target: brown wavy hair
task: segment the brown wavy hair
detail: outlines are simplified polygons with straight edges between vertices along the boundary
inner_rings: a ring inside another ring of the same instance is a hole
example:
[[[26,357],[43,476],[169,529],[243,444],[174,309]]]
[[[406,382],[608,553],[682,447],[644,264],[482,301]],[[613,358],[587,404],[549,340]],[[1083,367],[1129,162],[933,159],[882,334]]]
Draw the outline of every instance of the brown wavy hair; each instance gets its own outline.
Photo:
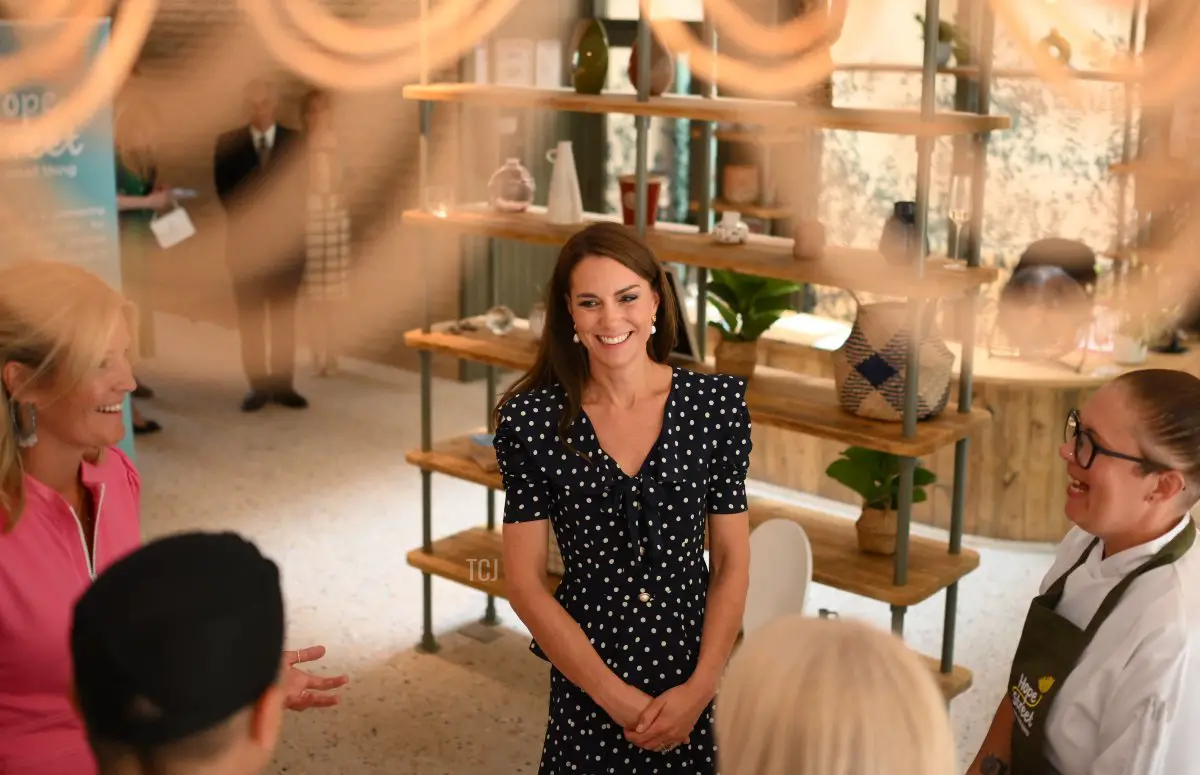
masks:
[[[665,271],[652,250],[627,227],[621,224],[605,222],[591,225],[573,235],[561,249],[543,300],[546,308],[545,324],[535,363],[504,393],[494,409],[494,421],[498,426],[502,407],[518,393],[560,385],[565,393],[564,408],[558,424],[558,436],[565,444],[568,429],[580,413],[584,388],[590,378],[588,354],[584,346],[573,342],[574,328],[568,304],[573,270],[584,258],[600,256],[613,259],[646,280],[659,299],[655,323],[656,330],[649,340],[648,353],[655,362],[665,363],[676,343],[678,325],[675,296]]]

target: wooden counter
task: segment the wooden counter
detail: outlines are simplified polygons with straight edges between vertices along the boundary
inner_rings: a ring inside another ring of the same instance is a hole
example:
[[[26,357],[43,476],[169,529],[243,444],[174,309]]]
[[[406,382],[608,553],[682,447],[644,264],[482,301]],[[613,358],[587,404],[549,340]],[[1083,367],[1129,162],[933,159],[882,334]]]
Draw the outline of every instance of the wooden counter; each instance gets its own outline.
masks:
[[[1080,406],[1099,387],[1123,371],[1152,367],[1173,368],[1200,375],[1200,346],[1193,344],[1191,352],[1181,355],[1150,354],[1146,364],[1124,367],[1112,363],[1107,353],[1091,353],[1080,374],[1067,366],[989,357],[985,347],[975,347],[974,407],[990,410],[994,420],[973,433],[968,447],[968,467],[964,529],[968,535],[1037,542],[1058,542],[1072,526],[1064,515],[1067,482],[1063,462],[1058,456],[1067,411]],[[856,494],[825,476],[824,470],[846,445],[769,427],[754,426],[751,476],[756,479],[858,505]],[[759,364],[825,377],[833,377],[831,353],[843,342],[851,329],[846,323],[800,314],[782,320],[760,341]],[[914,506],[913,521],[945,528],[949,526],[955,448],[951,444],[921,461],[939,477],[928,502]],[[957,396],[960,358],[956,359],[951,405]],[[708,339],[714,347],[719,334],[713,329]],[[959,357],[959,344],[947,342]]]

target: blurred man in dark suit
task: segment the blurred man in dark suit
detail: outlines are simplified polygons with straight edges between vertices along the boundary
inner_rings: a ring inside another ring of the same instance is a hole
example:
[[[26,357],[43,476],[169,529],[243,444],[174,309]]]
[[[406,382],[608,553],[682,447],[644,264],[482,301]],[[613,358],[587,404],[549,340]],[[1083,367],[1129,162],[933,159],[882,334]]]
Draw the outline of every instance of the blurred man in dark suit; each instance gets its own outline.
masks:
[[[219,136],[216,146],[214,168],[216,192],[227,214],[226,260],[232,276],[240,332],[242,361],[250,388],[242,402],[242,411],[257,411],[272,401],[291,408],[305,408],[308,401],[294,389],[296,304],[304,273],[304,186],[297,184],[304,172],[292,160],[303,158],[299,133],[277,123],[278,90],[274,83],[260,78],[250,83],[245,92],[249,123]]]

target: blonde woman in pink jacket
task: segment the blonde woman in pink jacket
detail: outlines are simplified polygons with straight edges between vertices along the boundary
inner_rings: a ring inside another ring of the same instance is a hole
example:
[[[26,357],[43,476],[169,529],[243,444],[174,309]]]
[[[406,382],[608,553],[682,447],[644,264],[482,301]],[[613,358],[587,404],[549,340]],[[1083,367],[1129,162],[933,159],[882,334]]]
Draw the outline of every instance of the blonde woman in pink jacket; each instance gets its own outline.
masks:
[[[80,268],[55,262],[27,262],[0,268],[0,771],[6,775],[94,775],[96,769],[82,725],[70,702],[69,628],[74,604],[99,573],[140,545],[139,477],[130,460],[115,446],[124,435],[123,409],[127,395],[135,389],[130,360],[136,323],[134,306],[98,277]],[[291,667],[288,679],[289,706],[295,709],[335,704],[337,696],[325,693],[345,683],[346,678],[318,678]],[[283,654],[288,665],[319,659],[325,651],[320,646]]]

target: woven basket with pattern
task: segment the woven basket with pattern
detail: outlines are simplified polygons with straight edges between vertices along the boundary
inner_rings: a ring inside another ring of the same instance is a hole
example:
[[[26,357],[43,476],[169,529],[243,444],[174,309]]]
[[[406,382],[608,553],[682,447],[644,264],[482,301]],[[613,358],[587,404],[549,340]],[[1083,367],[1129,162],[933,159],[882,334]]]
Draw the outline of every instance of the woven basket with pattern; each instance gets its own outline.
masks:
[[[903,418],[908,348],[912,338],[909,307],[904,301],[860,304],[850,335],[843,346],[832,354],[839,403],[847,411],[858,416],[878,420],[900,422]],[[955,356],[935,330],[934,324],[936,308],[930,305],[919,333],[918,420],[928,420],[942,412],[948,403]]]

